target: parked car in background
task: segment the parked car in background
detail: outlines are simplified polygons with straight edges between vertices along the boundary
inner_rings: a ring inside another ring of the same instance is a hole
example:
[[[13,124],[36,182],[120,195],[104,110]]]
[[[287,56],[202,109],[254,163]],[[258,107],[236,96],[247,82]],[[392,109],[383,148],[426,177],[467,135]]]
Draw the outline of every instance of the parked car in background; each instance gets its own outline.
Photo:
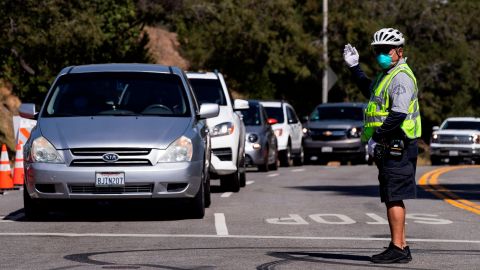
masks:
[[[218,104],[206,104],[198,105],[184,72],[180,68],[142,64],[101,64],[69,67],[62,70],[54,82],[39,113],[35,114],[35,104],[23,104],[20,110],[21,117],[38,118],[37,123],[24,147],[25,167],[24,209],[27,218],[41,218],[48,213],[51,205],[65,199],[80,202],[85,199],[150,199],[165,198],[186,199],[190,201],[190,210],[193,217],[202,218],[210,201],[209,165],[210,161],[210,141],[205,119],[217,116],[219,111]]]
[[[200,104],[209,103],[215,103],[219,105],[220,111],[217,117],[207,119],[207,124],[210,129],[212,148],[212,154],[210,170],[212,174],[212,178],[220,178],[221,187],[229,191],[237,192],[246,184],[245,163],[245,127],[240,115],[235,111],[248,109],[248,101],[239,99],[232,101],[222,74],[217,72],[187,72],[187,76],[192,86],[196,96]]]
[[[267,113],[262,105],[257,100],[249,100],[249,109],[241,111],[243,121],[246,127],[245,149],[246,157],[246,166],[257,166],[259,170],[265,172],[270,169],[275,170],[277,169],[278,150],[277,149],[277,139],[271,126],[271,125],[276,123],[276,120],[272,118],[268,119]]]
[[[366,104],[362,103],[325,103],[317,106],[313,111],[304,124],[304,136],[303,141],[306,160],[325,162],[332,160],[338,160],[345,164],[349,161],[356,164],[365,163],[368,159],[365,144],[361,142],[361,137],[363,126],[363,115]]]
[[[272,127],[277,138],[280,165],[286,167],[293,165],[302,165],[304,160],[304,152],[302,144],[302,139],[303,135],[302,130],[302,125],[293,107],[288,103],[284,101],[261,101],[261,104],[264,106],[269,118],[277,119],[277,123],[273,124]]]
[[[480,118],[468,117],[452,117],[446,119],[439,128],[438,126],[433,127],[433,131],[431,139],[430,150],[430,157],[432,165],[438,165],[444,163],[456,163],[460,162],[477,163],[480,161]]]

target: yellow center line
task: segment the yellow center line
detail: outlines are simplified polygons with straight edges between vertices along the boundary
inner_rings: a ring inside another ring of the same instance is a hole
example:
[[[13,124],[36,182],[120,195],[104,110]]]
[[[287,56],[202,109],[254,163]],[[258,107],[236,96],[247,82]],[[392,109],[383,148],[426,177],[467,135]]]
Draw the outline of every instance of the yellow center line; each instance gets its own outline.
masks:
[[[475,203],[468,200],[463,199],[454,193],[450,190],[440,185],[439,184],[438,179],[440,175],[450,171],[469,168],[480,168],[480,166],[458,166],[454,167],[445,167],[431,171],[425,174],[421,177],[419,181],[419,185],[426,191],[430,192],[439,198],[450,204],[454,206],[474,213],[480,215],[480,205]]]

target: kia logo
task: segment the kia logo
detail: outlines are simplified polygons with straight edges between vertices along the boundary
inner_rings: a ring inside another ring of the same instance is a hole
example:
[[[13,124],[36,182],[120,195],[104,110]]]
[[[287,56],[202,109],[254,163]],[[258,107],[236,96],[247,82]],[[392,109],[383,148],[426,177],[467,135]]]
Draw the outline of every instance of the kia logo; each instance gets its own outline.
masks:
[[[106,162],[114,162],[118,161],[119,157],[116,153],[107,153],[103,155],[102,154],[102,159]]]

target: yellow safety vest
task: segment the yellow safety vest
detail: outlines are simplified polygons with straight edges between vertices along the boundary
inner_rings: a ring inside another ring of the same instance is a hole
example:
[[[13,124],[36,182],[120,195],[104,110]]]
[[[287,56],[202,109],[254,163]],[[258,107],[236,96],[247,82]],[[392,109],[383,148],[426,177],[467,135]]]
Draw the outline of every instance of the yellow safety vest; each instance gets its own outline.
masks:
[[[406,63],[402,63],[396,67],[389,73],[382,77],[383,74],[379,74],[376,79],[373,89],[373,93],[365,110],[364,119],[364,130],[362,134],[362,141],[366,142],[371,138],[377,127],[381,126],[388,115],[390,106],[388,88],[393,78],[400,72],[404,72],[413,80],[415,87],[413,95],[409,105],[407,116],[401,125],[401,128],[408,138],[412,139],[421,137],[421,119],[419,111],[418,96],[418,89],[416,79],[412,71]]]

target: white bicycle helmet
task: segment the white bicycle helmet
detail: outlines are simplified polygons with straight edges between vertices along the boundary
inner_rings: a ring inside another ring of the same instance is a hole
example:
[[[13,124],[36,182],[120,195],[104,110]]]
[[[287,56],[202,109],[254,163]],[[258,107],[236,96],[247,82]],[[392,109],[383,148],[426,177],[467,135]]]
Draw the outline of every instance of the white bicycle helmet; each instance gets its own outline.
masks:
[[[384,28],[379,30],[375,33],[373,37],[373,42],[370,44],[374,46],[377,45],[386,45],[399,46],[404,44],[405,40],[402,33],[398,30],[393,28]]]

